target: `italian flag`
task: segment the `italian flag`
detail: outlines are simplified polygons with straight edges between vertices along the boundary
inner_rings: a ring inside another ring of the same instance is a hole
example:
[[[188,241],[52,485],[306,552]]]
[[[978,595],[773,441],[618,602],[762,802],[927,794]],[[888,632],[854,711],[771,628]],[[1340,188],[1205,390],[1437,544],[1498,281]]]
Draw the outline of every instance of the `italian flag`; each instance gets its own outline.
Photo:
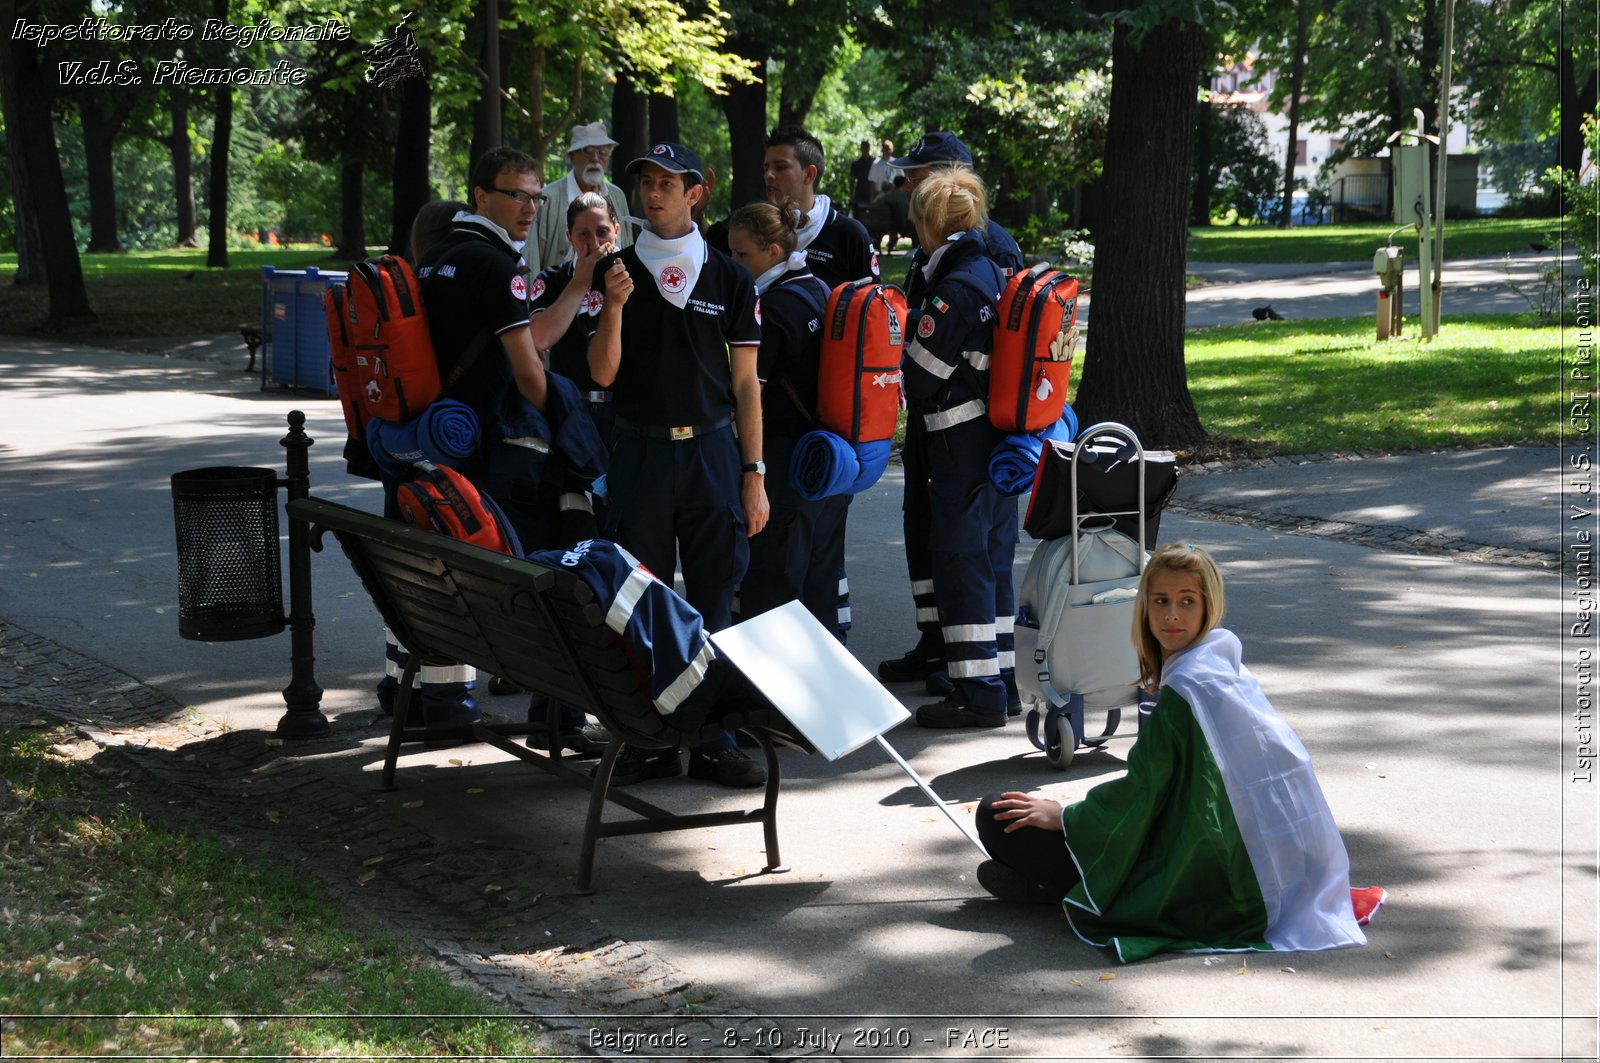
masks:
[[[1083,879],[1063,900],[1073,930],[1089,944],[1111,948],[1127,964],[1163,951],[1316,951],[1366,944],[1361,928],[1386,896],[1381,889],[1351,890],[1347,854],[1302,742],[1266,700],[1257,681],[1242,662],[1240,641],[1228,630],[1216,629],[1165,663],[1158,701],[1129,756],[1127,775],[1097,787],[1063,812],[1064,839]]]

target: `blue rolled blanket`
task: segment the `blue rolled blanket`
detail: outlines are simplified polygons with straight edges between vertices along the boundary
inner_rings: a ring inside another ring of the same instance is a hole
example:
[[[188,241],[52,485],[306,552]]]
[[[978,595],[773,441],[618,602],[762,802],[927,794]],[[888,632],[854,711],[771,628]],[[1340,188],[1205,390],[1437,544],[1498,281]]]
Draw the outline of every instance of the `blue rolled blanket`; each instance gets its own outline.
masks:
[[[989,476],[996,489],[1006,496],[1019,495],[1029,489],[1033,482],[1042,452],[1044,440],[1071,441],[1077,434],[1077,418],[1071,406],[1067,405],[1060,420],[1037,432],[1008,435],[992,452],[988,467]]]
[[[806,434],[796,444],[789,468],[789,476],[798,494],[810,502],[837,495],[860,493],[876,483],[886,468],[892,448],[890,439],[852,445],[833,432],[817,430]]]
[[[367,442],[373,458],[382,472],[392,478],[401,479],[415,461],[426,460],[436,465],[454,468],[478,449],[480,428],[478,419],[470,407],[456,400],[440,399],[431,404],[422,414],[405,424],[397,424],[375,419],[368,423]]]

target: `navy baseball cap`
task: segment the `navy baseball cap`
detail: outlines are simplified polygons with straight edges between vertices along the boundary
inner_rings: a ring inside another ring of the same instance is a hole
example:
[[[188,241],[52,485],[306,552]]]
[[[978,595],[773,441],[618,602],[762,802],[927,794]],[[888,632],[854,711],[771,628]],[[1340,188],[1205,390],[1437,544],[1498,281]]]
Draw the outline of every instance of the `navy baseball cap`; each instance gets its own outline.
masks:
[[[906,168],[955,163],[971,167],[973,163],[973,157],[964,143],[951,132],[930,132],[923,135],[903,157],[890,160],[890,165],[902,169]]]
[[[673,142],[661,142],[652,146],[647,154],[630,162],[624,170],[629,175],[635,174],[647,163],[653,163],[671,172],[691,174],[699,183],[704,181],[703,167],[699,156],[691,149]]]

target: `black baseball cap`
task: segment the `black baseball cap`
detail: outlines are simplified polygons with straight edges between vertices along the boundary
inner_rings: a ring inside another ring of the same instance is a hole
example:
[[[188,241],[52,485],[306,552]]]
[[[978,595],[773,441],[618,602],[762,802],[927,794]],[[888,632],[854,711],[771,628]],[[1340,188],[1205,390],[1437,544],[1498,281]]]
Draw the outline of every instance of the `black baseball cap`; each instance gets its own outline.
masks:
[[[674,142],[661,142],[653,145],[645,156],[633,160],[625,167],[625,172],[630,175],[636,174],[647,163],[653,163],[671,172],[691,174],[697,182],[704,182],[703,166],[699,157],[693,150]]]
[[[925,133],[903,157],[890,160],[890,165],[899,168],[906,168],[956,163],[970,167],[974,164],[971,153],[964,143],[952,133],[942,131]]]

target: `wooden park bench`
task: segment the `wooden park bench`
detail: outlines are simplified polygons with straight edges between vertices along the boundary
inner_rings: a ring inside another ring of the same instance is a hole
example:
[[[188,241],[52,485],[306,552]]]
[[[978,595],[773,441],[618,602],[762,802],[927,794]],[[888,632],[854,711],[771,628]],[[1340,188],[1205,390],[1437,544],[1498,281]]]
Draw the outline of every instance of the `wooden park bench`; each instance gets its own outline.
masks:
[[[530,733],[528,723],[478,723],[471,735],[589,793],[577,890],[590,893],[596,845],[599,838],[758,822],[764,830],[768,872],[781,869],[775,815],[780,782],[776,744],[812,753],[811,744],[769,704],[727,706],[700,731],[682,732],[664,722],[630,661],[624,642],[605,623],[605,612],[588,585],[570,571],[512,557],[325,500],[304,497],[288,502],[288,516],[310,523],[317,550],[327,532],[337,538],[391,633],[410,651],[410,665],[401,680],[383,768],[383,785],[393,788],[401,745],[426,738],[421,727],[407,725],[415,675],[422,665],[464,663],[595,716],[613,736],[593,773],[574,767],[551,729],[548,749],[538,751],[515,739]],[[740,730],[754,737],[764,755],[768,778],[762,803],[755,808],[678,815],[611,786],[612,771],[623,744],[645,751],[693,746],[723,730]],[[635,815],[605,819],[608,802]]]

